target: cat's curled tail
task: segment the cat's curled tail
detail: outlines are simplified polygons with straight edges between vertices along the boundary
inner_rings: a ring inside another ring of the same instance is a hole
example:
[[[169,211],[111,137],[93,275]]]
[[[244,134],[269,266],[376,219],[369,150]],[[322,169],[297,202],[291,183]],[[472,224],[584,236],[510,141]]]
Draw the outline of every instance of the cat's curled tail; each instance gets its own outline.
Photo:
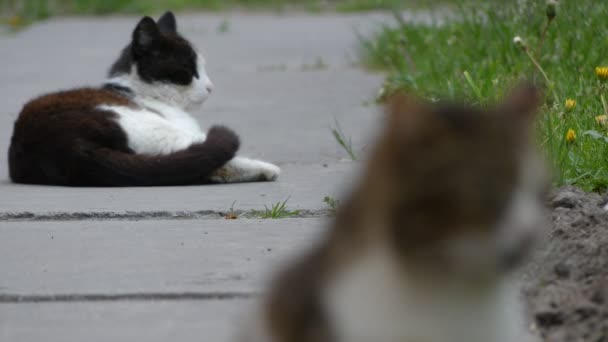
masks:
[[[143,155],[108,147],[94,141],[79,139],[61,145],[66,148],[61,152],[51,149],[34,153],[25,150],[28,144],[13,142],[9,150],[9,166],[10,176],[13,181],[19,183],[76,186],[161,186],[209,183],[212,174],[234,157],[240,145],[239,137],[231,130],[222,126],[214,126],[209,130],[205,142],[193,144],[186,149],[165,155]],[[57,157],[61,159],[61,163],[56,162]]]
[[[94,178],[107,185],[112,186],[178,185],[209,182],[211,174],[221,167],[234,157],[239,147],[240,143],[238,136],[231,130],[223,126],[214,126],[209,130],[206,140],[201,143],[193,144],[189,148],[166,155],[151,156],[125,153],[110,149],[103,148],[86,151],[84,155],[90,163],[94,163],[97,167],[90,171],[95,173]]]

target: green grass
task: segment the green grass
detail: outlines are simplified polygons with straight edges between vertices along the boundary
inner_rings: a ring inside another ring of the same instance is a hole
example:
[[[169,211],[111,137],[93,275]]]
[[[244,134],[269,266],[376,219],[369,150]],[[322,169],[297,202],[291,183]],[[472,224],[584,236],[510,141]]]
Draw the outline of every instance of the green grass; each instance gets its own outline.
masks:
[[[227,19],[223,19],[221,23],[219,24],[217,28],[217,32],[222,34],[226,33],[230,31],[230,23]]]
[[[459,4],[457,12],[461,18],[444,24],[418,25],[401,22],[383,27],[372,37],[362,39],[362,56],[368,67],[389,72],[385,84],[379,93],[379,99],[398,89],[407,89],[429,99],[450,98],[462,99],[484,106],[499,100],[520,79],[531,79],[545,88],[546,99],[539,116],[538,130],[540,143],[557,170],[555,183],[577,185],[587,190],[600,191],[608,188],[608,142],[606,127],[598,124],[594,117],[607,113],[600,94],[607,94],[608,84],[600,83],[594,71],[597,66],[608,66],[608,37],[603,32],[608,16],[608,2],[561,0],[557,10],[557,15],[548,28],[542,49],[538,52],[541,33],[547,24],[546,1],[527,1],[484,2],[478,1]],[[515,36],[520,36],[527,45],[530,56],[512,42]],[[565,138],[568,129],[573,129],[578,137],[571,144]],[[565,99],[574,99],[578,104],[570,111],[565,109]],[[537,67],[532,60],[538,61]]]
[[[357,160],[357,156],[353,149],[352,144],[350,137],[347,138],[341,128],[337,120],[335,120],[335,125],[331,129],[332,134],[337,143],[346,151],[349,156],[353,161]]]
[[[316,12],[329,10],[346,12],[396,8],[404,6],[411,7],[426,6],[430,4],[442,3],[449,0],[0,0],[0,22],[16,28],[38,20],[42,20],[56,15],[97,15],[120,14],[158,14],[167,10],[179,11],[190,10],[203,10],[220,11],[233,9],[260,10],[272,10],[281,11],[292,8]]]
[[[405,5],[417,7],[426,5],[427,1],[422,0],[415,1],[393,0],[350,0],[348,1],[336,1],[336,9],[346,12],[361,11],[383,9],[393,9],[401,7]]]
[[[340,201],[330,196],[326,196],[323,198],[323,202],[328,206],[330,212],[334,214],[337,212],[338,208],[340,205]]]
[[[263,219],[278,219],[291,217],[299,215],[300,212],[297,210],[289,210],[286,205],[289,199],[289,198],[284,201],[273,204],[269,209],[266,205],[264,211],[254,211],[254,216]]]

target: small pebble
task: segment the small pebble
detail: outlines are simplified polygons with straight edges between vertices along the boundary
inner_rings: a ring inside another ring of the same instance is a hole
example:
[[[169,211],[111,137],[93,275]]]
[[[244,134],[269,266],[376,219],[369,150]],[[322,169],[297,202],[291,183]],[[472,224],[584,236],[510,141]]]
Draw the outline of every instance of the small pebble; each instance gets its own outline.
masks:
[[[535,319],[538,326],[544,327],[548,327],[557,326],[564,324],[564,315],[560,312],[540,312],[535,315]]]
[[[560,278],[568,278],[570,275],[570,271],[569,267],[565,264],[560,262],[561,263],[557,263],[554,267],[554,271],[556,275]]]
[[[580,201],[581,195],[571,191],[563,191],[558,194],[553,198],[552,203],[553,208],[566,208],[571,209],[575,207]]]

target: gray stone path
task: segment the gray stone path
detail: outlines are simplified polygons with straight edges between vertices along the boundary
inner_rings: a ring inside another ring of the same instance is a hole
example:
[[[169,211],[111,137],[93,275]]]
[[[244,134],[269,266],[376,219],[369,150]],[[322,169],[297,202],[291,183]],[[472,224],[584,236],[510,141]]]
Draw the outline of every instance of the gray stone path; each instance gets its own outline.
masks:
[[[322,227],[324,219],[294,219],[268,220],[253,219],[227,220],[222,219],[145,221],[21,222],[4,223],[0,229],[0,259],[2,263],[2,279],[0,283],[0,292],[27,300],[33,295],[44,296],[60,295],[89,296],[132,294],[196,293],[216,294],[221,297],[224,293],[253,294],[259,291],[269,267],[288,258],[294,251],[312,244],[315,235]]]
[[[202,14],[177,16],[180,29],[206,56],[210,75],[217,90],[196,116],[205,128],[218,122],[232,127],[242,136],[242,154],[275,162],[284,170],[278,182],[249,184],[161,188],[89,189],[15,185],[8,182],[5,152],[0,152],[0,341],[229,341],[240,316],[261,290],[271,269],[310,244],[326,223],[326,217],[276,220],[242,219],[225,221],[220,215],[231,207],[240,210],[258,209],[289,198],[288,207],[319,216],[326,207],[323,196],[341,197],[360,164],[348,160],[345,152],[334,142],[330,129],[336,119],[352,139],[355,150],[362,154],[379,122],[377,108],[369,103],[382,81],[382,75],[366,73],[357,67],[357,32],[368,32],[388,17],[377,14],[341,15]],[[0,35],[0,151],[7,150],[13,123],[24,101],[51,90],[101,83],[106,70],[128,40],[137,18],[62,18],[35,25],[15,35]]]
[[[0,341],[7,342],[51,341],[66,342],[140,342],[197,341],[201,342],[214,341],[230,341],[241,323],[243,314],[251,305],[251,301],[239,299],[235,300],[215,300],[178,300],[90,302],[72,302],[0,304]]]

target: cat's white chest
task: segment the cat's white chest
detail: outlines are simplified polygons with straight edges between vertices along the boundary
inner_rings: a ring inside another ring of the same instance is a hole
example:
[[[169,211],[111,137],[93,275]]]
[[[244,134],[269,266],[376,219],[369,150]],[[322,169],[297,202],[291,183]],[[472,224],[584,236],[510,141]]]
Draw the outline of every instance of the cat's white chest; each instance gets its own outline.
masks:
[[[163,155],[185,149],[194,143],[204,142],[206,136],[202,131],[196,120],[183,110],[165,104],[152,102],[142,102],[140,108],[133,108],[121,106],[100,106],[100,109],[114,112],[117,116],[116,121],[127,135],[128,145],[136,154]]]
[[[476,295],[462,293],[457,289],[435,285],[431,288],[419,288],[408,283],[407,277],[383,251],[379,250],[370,253],[344,271],[330,282],[324,293],[330,320],[340,342],[493,342],[512,342],[517,340],[519,326],[517,296],[506,290],[498,289]]]

